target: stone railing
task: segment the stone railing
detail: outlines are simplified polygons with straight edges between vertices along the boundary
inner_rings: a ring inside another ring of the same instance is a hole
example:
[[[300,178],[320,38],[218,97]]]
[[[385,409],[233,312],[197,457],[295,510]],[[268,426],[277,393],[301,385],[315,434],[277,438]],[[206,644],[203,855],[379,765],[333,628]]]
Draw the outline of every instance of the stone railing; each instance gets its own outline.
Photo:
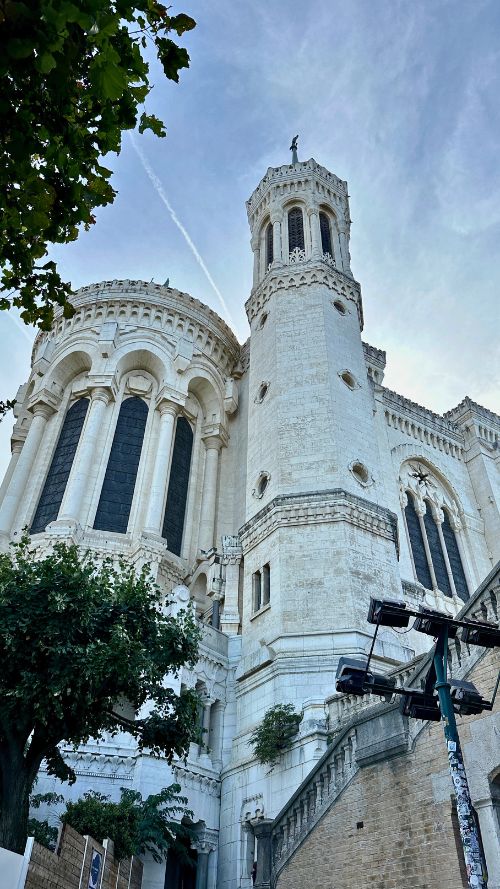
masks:
[[[397,704],[380,703],[380,698],[366,697],[361,705],[355,703],[354,696],[339,696],[335,699],[344,699],[343,725],[339,727],[331,745],[270,826],[271,844],[271,859],[270,866],[271,886],[275,888],[280,872],[305,838],[362,766],[388,755],[404,752],[426,723],[420,720],[404,721]],[[500,561],[456,617],[498,622],[500,606]],[[449,675],[464,678],[485,652],[479,646],[469,646],[456,639],[449,645]],[[393,670],[398,686],[422,687],[433,655],[427,654]],[[380,733],[380,716],[386,717],[391,729],[384,738]]]
[[[385,417],[387,425],[423,443],[440,450],[458,459],[463,459],[464,438],[461,430],[448,419],[435,413],[388,389],[383,386],[382,395]]]
[[[321,759],[314,770],[298,789],[286,806],[273,822],[271,850],[271,871],[274,883],[279,872],[309,832],[312,826],[322,815],[350,781],[358,768],[355,758],[356,746],[356,729],[352,727],[346,729]]]

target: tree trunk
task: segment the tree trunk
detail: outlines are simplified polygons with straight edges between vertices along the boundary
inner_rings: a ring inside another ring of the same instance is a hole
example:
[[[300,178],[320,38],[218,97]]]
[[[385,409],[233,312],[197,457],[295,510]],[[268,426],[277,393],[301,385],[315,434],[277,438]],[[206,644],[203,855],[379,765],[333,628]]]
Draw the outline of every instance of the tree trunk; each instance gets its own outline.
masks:
[[[17,853],[23,854],[25,849],[27,834],[27,827],[29,812],[29,799],[31,788],[37,772],[28,767],[22,752],[13,753],[12,748],[8,751],[0,748],[0,846]]]

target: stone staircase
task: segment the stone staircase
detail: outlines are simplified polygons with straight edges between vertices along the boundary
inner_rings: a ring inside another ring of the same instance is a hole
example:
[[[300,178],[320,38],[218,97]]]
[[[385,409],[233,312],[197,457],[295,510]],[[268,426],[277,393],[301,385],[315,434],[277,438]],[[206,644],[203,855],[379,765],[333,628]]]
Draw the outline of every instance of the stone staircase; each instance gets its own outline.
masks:
[[[402,719],[398,704],[380,703],[380,698],[369,696],[361,698],[350,695],[336,695],[330,702],[330,724],[334,732],[331,745],[285,806],[269,826],[270,842],[265,844],[271,858],[257,872],[269,874],[270,881],[262,884],[275,887],[280,873],[306,837],[350,782],[361,767],[379,759],[382,752],[389,756],[405,752],[425,725],[424,721]],[[500,561],[456,617],[498,622],[500,607]],[[484,653],[484,649],[464,644],[457,639],[449,645],[449,670],[451,677],[465,678]],[[399,685],[421,686],[430,664],[431,655],[424,655],[392,671]]]

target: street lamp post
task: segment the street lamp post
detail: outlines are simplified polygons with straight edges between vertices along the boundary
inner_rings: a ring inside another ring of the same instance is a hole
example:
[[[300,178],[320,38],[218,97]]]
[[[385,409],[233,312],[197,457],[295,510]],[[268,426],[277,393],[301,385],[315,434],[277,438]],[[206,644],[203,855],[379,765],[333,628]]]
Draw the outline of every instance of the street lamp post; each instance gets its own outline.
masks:
[[[345,656],[339,659],[336,678],[337,691],[358,695],[373,694],[389,699],[394,695],[401,695],[401,709],[404,714],[414,718],[443,721],[450,772],[455,792],[458,821],[466,866],[469,889],[487,889],[487,872],[476,818],[471,799],[460,743],[455,714],[469,715],[492,709],[500,681],[499,675],[491,701],[484,700],[471,682],[447,679],[448,640],[456,636],[458,629],[462,629],[462,642],[490,648],[500,647],[500,630],[496,624],[476,620],[461,621],[423,607],[416,611],[407,607],[406,603],[371,598],[368,621],[376,625],[375,632],[367,662]],[[426,678],[424,689],[396,688],[394,679],[369,670],[376,637],[380,626],[405,627],[413,615],[416,619],[413,629],[434,637],[436,641],[431,666]]]

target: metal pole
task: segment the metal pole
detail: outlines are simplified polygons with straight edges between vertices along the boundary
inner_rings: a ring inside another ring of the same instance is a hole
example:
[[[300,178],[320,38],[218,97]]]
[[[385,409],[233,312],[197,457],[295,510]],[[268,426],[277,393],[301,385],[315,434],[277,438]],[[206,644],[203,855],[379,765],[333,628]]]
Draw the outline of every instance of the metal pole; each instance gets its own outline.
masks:
[[[455,792],[458,819],[467,873],[468,885],[472,889],[487,889],[487,873],[481,850],[478,828],[474,814],[463,759],[447,674],[448,627],[444,626],[440,631],[436,644],[434,656],[434,663],[437,680],[434,687],[438,693],[446,740],[450,772]]]

